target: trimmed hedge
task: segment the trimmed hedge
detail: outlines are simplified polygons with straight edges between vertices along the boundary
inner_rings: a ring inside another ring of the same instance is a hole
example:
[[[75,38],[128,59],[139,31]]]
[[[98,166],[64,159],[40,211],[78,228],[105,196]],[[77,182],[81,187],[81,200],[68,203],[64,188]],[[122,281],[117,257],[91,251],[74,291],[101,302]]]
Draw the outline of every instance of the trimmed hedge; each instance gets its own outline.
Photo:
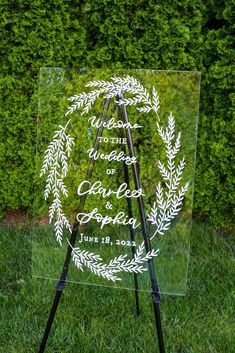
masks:
[[[201,91],[201,114],[199,128],[198,151],[198,161],[196,171],[196,191],[195,206],[197,214],[204,218],[207,216],[210,220],[212,224],[228,229],[234,228],[235,210],[235,187],[234,168],[235,164],[234,143],[235,121],[235,72],[234,57],[235,53],[234,24],[234,14],[235,16],[233,1],[223,1],[219,3],[215,1],[210,1],[207,11],[208,22],[204,27],[203,77]]]
[[[39,68],[43,66],[79,67],[149,68],[153,69],[194,70],[202,71],[201,100],[195,192],[195,216],[209,220],[213,225],[228,231],[233,228],[235,190],[234,192],[234,162],[233,145],[235,92],[234,87],[234,67],[233,60],[235,52],[234,34],[234,8],[232,0],[217,1],[213,0],[202,1],[190,0],[175,1],[105,0],[68,1],[62,0],[0,0],[0,51],[1,55],[0,68],[0,95],[2,103],[0,109],[0,206],[1,210],[22,208],[31,209],[33,198],[34,158],[36,134],[38,78]]]

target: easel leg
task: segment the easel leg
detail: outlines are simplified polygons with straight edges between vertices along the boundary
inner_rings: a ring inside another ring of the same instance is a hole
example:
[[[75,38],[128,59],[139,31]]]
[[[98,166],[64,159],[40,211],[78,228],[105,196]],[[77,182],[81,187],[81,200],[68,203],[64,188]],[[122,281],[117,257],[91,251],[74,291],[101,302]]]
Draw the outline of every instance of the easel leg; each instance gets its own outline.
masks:
[[[54,300],[47,323],[41,343],[39,353],[43,353],[45,349],[50,332],[55,316],[60,300],[62,293],[66,283],[71,257],[72,251],[72,247],[75,247],[76,240],[78,233],[79,227],[78,223],[73,224],[73,228],[69,243],[67,250],[66,257],[64,263],[63,269],[61,274],[60,279],[56,287],[56,292]],[[103,126],[101,125],[97,132],[95,141],[94,146],[94,150],[98,152],[99,144],[99,138],[102,134]],[[107,116],[107,112],[110,104],[110,99],[107,99],[104,104],[104,110],[101,119],[102,122],[106,120]],[[86,180],[90,180],[91,176],[92,176],[93,168],[95,160],[92,159],[88,168]],[[84,206],[86,197],[85,196],[80,199],[79,209],[81,213]]]
[[[159,304],[160,302],[160,295],[156,277],[155,269],[153,259],[148,260],[148,267],[150,278],[152,290],[152,295],[154,310],[155,319],[157,331],[158,340],[158,344],[160,353],[165,353],[161,321]],[[144,205],[142,196],[139,196],[138,200],[142,230],[145,244],[146,252],[151,251],[151,244],[148,232],[147,224],[144,209]],[[131,158],[135,158],[133,143],[130,128],[127,127],[126,129],[128,149],[129,149],[129,154]],[[133,171],[133,175],[136,189],[140,189],[139,175],[136,163],[132,164]],[[120,108],[124,120],[127,124],[129,122],[126,107],[125,105],[121,105]],[[121,93],[117,98],[123,100],[123,95]]]
[[[135,298],[136,308],[136,315],[139,316],[140,314],[139,296],[138,289],[139,289],[138,282],[138,277],[137,273],[133,273],[134,283]],[[130,180],[128,168],[128,167],[124,160],[123,165],[124,175],[124,179],[127,186],[127,189],[130,189]],[[127,204],[128,215],[129,219],[133,218],[132,205],[132,203],[131,198],[126,198]],[[129,228],[130,230],[130,239],[132,244],[135,242],[135,238],[134,229],[132,225],[131,224]],[[132,257],[133,258],[134,258],[136,251],[136,247],[132,245],[131,247]],[[122,149],[125,154],[126,150],[125,145],[122,145]],[[125,137],[124,130],[120,137],[124,138]],[[120,119],[124,119],[123,118],[122,114],[120,114],[120,110],[119,108]]]
[[[52,307],[50,313],[43,337],[41,343],[39,351],[39,353],[43,353],[45,349],[49,334],[50,334],[51,327],[54,320],[55,315],[59,304],[61,295],[62,295],[62,291],[59,291],[57,290]]]
[[[160,308],[160,303],[155,301],[154,294],[155,293],[152,293],[152,297],[154,310],[155,319],[157,331],[158,340],[159,348],[160,353],[165,353],[164,343],[163,334],[161,323]]]
[[[138,293],[138,277],[136,273],[134,273],[134,281],[135,295],[136,309],[136,313],[138,317],[140,314],[139,296]],[[130,189],[130,185],[128,168],[125,162],[123,163],[124,173],[124,178],[127,185],[127,189]],[[132,207],[132,203],[130,198],[126,198],[127,202],[128,211],[128,215],[129,219],[132,218],[133,218]],[[131,242],[134,242],[135,238],[134,233],[134,229],[132,225],[130,225],[130,236]],[[132,252],[132,253],[133,258],[136,252],[135,246],[132,246],[131,248]]]
[[[68,273],[71,256],[72,249],[70,245],[68,245],[67,250],[67,252],[63,268],[63,270],[61,274],[60,279],[56,287],[56,292],[53,304],[52,306],[44,333],[41,343],[39,351],[39,353],[43,353],[45,349],[48,338],[55,316],[60,300],[62,293],[66,283],[67,273]],[[70,243],[73,247],[75,244],[78,232],[77,226],[74,226],[70,239]]]
[[[45,349],[49,334],[50,334],[51,327],[53,323],[54,319],[60,300],[66,281],[67,273],[68,271],[71,254],[71,247],[68,245],[66,257],[62,273],[59,281],[56,288],[56,292],[54,300],[47,323],[41,343],[39,351],[39,353],[43,353]],[[77,230],[76,232],[73,231],[70,239],[70,243],[75,243],[76,238],[77,234]],[[65,276],[66,273],[66,278]]]

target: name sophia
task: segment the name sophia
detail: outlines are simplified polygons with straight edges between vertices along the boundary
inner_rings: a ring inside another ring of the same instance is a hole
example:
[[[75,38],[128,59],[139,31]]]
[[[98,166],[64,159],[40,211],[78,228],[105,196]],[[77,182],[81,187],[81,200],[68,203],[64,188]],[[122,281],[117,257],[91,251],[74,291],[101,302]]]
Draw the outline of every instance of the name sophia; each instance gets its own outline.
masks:
[[[113,218],[109,216],[103,216],[99,213],[97,208],[94,208],[92,212],[88,213],[78,213],[76,217],[78,222],[81,224],[87,223],[91,221],[93,219],[97,221],[97,222],[101,224],[100,227],[101,229],[106,225],[110,223],[117,224],[127,225],[131,225],[134,229],[140,226],[140,223],[137,223],[137,220],[133,218],[128,218],[130,217],[126,216],[124,212],[120,212],[114,217]]]

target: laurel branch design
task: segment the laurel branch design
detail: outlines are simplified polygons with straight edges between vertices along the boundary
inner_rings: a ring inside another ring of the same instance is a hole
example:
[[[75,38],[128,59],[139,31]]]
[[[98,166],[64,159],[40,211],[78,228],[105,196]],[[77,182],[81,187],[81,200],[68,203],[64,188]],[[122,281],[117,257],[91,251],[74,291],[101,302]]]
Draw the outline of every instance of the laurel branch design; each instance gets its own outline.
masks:
[[[142,267],[146,262],[152,258],[158,256],[160,250],[153,250],[144,255],[143,254],[145,247],[143,241],[138,248],[133,258],[126,260],[127,254],[118,256],[113,259],[107,264],[103,262],[102,258],[98,255],[89,252],[84,250],[83,251],[79,248],[74,248],[70,245],[72,248],[72,258],[77,268],[83,271],[83,266],[87,267],[90,271],[96,275],[100,276],[114,282],[122,280],[118,276],[117,278],[116,273],[121,272],[142,273],[147,271],[147,267]]]
[[[163,235],[165,231],[169,229],[171,222],[180,212],[185,193],[188,188],[188,183],[179,189],[180,182],[185,165],[185,161],[183,158],[176,167],[175,162],[175,158],[181,147],[181,134],[179,133],[174,143],[175,133],[175,120],[171,113],[168,120],[168,125],[165,129],[160,126],[158,121],[160,120],[158,113],[160,106],[158,94],[154,86],[150,94],[142,84],[136,79],[128,75],[123,78],[117,77],[112,77],[110,81],[93,81],[88,83],[86,87],[96,88],[88,93],[84,92],[78,95],[72,96],[68,100],[73,103],[68,109],[65,115],[69,115],[82,108],[81,114],[87,114],[98,98],[113,98],[122,95],[127,92],[134,96],[130,98],[124,98],[117,101],[117,104],[127,106],[134,105],[139,112],[148,113],[153,110],[157,117],[157,126],[160,137],[165,144],[167,159],[167,166],[159,161],[158,167],[168,190],[165,193],[160,182],[156,187],[156,201],[153,205],[149,214],[147,220],[156,226],[156,230],[151,239],[157,234]],[[68,171],[68,162],[74,140],[66,132],[70,121],[64,126],[59,126],[59,130],[55,132],[53,139],[46,151],[41,172],[41,176],[47,173],[46,185],[44,194],[45,200],[52,194],[53,200],[49,210],[49,222],[51,223],[54,218],[56,219],[54,226],[57,240],[61,245],[64,227],[71,232],[71,226],[62,209],[61,196],[68,196],[68,191],[64,183],[64,179]],[[88,268],[94,274],[115,282],[121,280],[116,274],[122,272],[142,273],[148,269],[143,265],[151,259],[159,255],[159,250],[153,250],[144,255],[144,242],[142,242],[136,250],[136,253],[132,259],[126,259],[127,254],[116,257],[106,264],[100,256],[87,251],[72,247],[67,238],[67,240],[72,249],[72,258],[76,267],[82,271],[84,267]]]
[[[116,102],[120,105],[134,105],[142,103],[144,106],[135,108],[139,111],[145,113],[149,113],[152,109],[156,114],[159,119],[158,112],[160,107],[158,94],[154,86],[152,89],[152,99],[146,89],[142,86],[138,80],[128,75],[123,78],[115,77],[111,77],[111,82],[102,80],[89,82],[85,87],[95,87],[100,89],[95,89],[88,93],[84,92],[78,95],[72,96],[68,100],[73,103],[68,109],[66,115],[72,114],[76,110],[83,108],[81,115],[88,113],[90,109],[97,99],[103,94],[103,98],[110,99],[126,92],[128,92],[133,95],[133,98],[122,99]]]
[[[157,186],[156,191],[156,201],[154,203],[147,220],[156,226],[156,230],[151,238],[152,240],[156,234],[163,235],[169,228],[172,220],[179,214],[184,198],[185,193],[188,189],[189,184],[187,182],[184,186],[180,187],[180,182],[182,178],[182,174],[185,167],[185,158],[181,159],[176,167],[175,159],[181,147],[181,133],[179,132],[175,140],[175,120],[171,112],[168,121],[168,126],[164,129],[157,124],[159,135],[165,145],[166,150],[167,162],[166,166],[158,160],[158,167],[161,175],[165,183],[167,190],[164,192],[160,182]]]
[[[68,170],[68,159],[70,155],[72,147],[74,143],[74,139],[70,137],[70,135],[66,134],[66,130],[70,122],[69,120],[65,127],[59,125],[59,130],[55,132],[52,142],[49,145],[45,153],[43,164],[41,171],[40,176],[47,174],[46,185],[44,195],[46,201],[51,193],[53,196],[53,201],[49,209],[49,222],[51,223],[54,216],[56,216],[56,220],[54,225],[55,229],[56,240],[61,244],[63,235],[63,229],[64,227],[71,232],[71,226],[62,209],[61,195],[68,196],[68,192],[65,184],[64,183],[64,178],[66,177]]]

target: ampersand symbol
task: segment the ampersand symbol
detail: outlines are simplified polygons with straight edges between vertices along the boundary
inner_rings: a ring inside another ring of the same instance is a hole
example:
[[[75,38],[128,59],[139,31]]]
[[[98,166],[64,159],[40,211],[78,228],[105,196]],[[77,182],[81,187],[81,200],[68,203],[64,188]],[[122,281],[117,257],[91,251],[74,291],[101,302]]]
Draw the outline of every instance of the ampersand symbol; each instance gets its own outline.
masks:
[[[106,209],[112,209],[112,204],[109,202],[107,202],[106,207]]]

